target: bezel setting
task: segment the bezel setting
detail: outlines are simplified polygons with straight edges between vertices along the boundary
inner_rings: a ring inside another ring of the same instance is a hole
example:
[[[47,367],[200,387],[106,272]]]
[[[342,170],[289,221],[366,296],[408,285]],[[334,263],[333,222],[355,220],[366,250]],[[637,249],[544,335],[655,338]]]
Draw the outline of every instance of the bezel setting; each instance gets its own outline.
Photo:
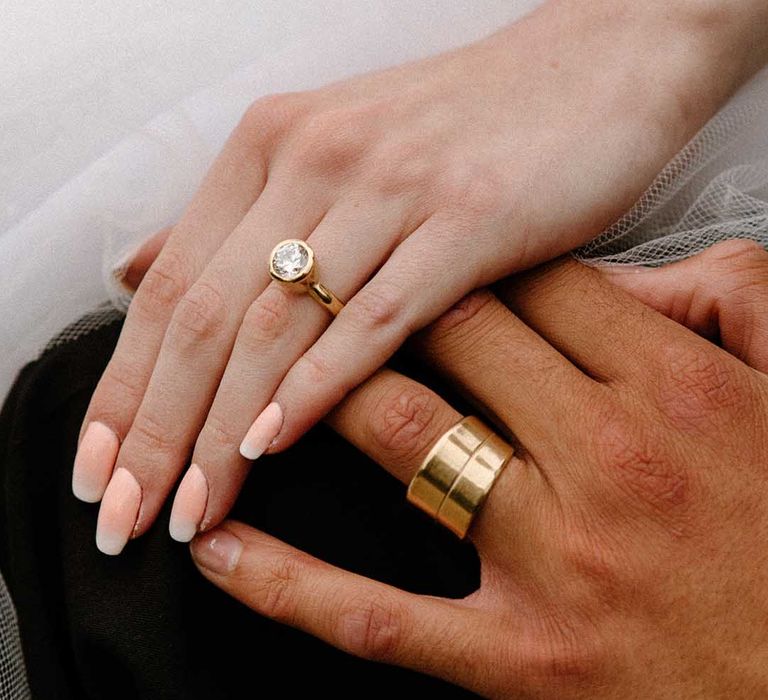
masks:
[[[293,285],[310,280],[314,267],[314,255],[312,249],[305,241],[297,239],[288,239],[277,244],[270,255],[269,270],[270,276],[277,281]]]

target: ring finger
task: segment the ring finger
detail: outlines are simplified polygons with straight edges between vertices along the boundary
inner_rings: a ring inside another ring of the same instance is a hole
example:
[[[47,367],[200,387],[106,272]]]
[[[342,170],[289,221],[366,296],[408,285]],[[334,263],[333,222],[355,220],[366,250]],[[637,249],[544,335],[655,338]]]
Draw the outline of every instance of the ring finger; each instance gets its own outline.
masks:
[[[409,483],[439,438],[461,419],[461,415],[438,395],[425,386],[390,369],[383,369],[355,390],[326,418],[326,422],[347,441],[354,445],[403,483]],[[544,524],[553,522],[557,516],[556,497],[529,455],[516,452],[498,477],[468,533],[481,553],[493,553],[488,548],[494,539],[485,536],[494,526],[512,518],[515,524],[516,541],[505,541],[504,557],[512,560],[523,578],[533,579],[541,553],[548,546],[541,534],[549,530]]]
[[[486,412],[495,417],[495,423],[524,446],[523,460],[517,459],[518,469],[504,471],[500,479],[515,479],[514,494],[531,493],[520,480],[528,484],[549,485],[559,496],[569,492],[574,478],[559,445],[574,445],[587,430],[582,419],[584,401],[598,402],[607,390],[582,372],[518,319],[491,292],[483,291],[472,294],[419,336],[416,346]],[[430,447],[446,429],[457,422],[458,414],[431,391],[409,380],[394,381],[395,373],[384,371],[352,393],[328,420],[350,441],[386,467],[403,481],[408,481]],[[490,499],[483,511],[494,511],[494,499]]]
[[[283,376],[321,334],[331,321],[328,312],[305,294],[297,294],[274,282],[255,300],[246,313],[230,358],[204,426],[196,443],[191,466],[181,483],[174,502],[170,526],[171,536],[180,541],[189,541],[197,531],[218,523],[230,509],[253,459],[263,453],[281,420],[279,409],[275,404],[264,410]],[[406,216],[409,208],[405,202],[382,202],[377,206],[368,197],[363,219],[358,197],[349,197],[329,212],[307,240],[317,257],[321,281],[343,299],[347,299],[360,288],[401,236],[413,226]],[[365,247],[360,246],[361,230],[375,221],[378,235],[367,237]],[[256,263],[265,267],[266,254]],[[255,428],[247,430],[262,412]]]

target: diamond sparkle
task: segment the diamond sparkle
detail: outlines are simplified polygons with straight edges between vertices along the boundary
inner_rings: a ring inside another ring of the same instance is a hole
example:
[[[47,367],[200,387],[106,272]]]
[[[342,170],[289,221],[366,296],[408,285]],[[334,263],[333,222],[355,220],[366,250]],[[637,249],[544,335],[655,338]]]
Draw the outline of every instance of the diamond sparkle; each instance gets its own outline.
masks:
[[[309,261],[309,254],[306,247],[299,242],[289,241],[279,246],[274,252],[272,259],[272,267],[274,272],[284,281],[294,281],[300,277],[305,270]]]

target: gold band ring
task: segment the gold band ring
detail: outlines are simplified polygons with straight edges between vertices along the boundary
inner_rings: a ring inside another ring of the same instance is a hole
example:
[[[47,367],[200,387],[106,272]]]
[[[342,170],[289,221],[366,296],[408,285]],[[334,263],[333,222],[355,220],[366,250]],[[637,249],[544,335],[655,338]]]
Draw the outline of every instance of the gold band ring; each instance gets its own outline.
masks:
[[[331,291],[317,280],[317,267],[314,252],[310,246],[304,241],[296,239],[288,239],[277,244],[270,255],[269,274],[275,280],[298,290],[308,292],[310,296],[334,316],[340,312],[344,305]]]
[[[470,416],[464,418],[439,438],[426,457],[410,484],[407,493],[408,500],[463,539],[498,476],[514,454],[514,448],[495,433],[476,417]]]

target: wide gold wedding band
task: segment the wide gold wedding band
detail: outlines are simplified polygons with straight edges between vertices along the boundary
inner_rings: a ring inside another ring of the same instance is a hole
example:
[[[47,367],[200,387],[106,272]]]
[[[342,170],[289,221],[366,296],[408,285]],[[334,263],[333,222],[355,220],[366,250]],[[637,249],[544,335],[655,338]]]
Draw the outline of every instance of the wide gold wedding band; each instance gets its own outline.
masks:
[[[331,291],[317,280],[317,269],[315,256],[311,247],[304,241],[296,239],[288,239],[277,244],[270,255],[269,274],[275,280],[289,286],[293,289],[308,292],[313,299],[334,316],[340,312],[344,305]]]
[[[459,537],[464,538],[498,476],[514,454],[514,448],[476,417],[470,416],[464,418],[439,438],[426,457],[410,484],[407,493],[408,500],[446,527]]]

